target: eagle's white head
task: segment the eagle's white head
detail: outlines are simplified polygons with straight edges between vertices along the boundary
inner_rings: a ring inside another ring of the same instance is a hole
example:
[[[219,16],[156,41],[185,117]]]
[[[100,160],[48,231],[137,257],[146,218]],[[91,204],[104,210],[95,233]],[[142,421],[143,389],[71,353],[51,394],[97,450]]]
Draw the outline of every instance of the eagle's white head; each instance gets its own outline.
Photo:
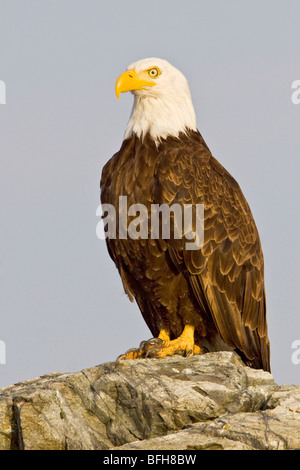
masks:
[[[130,65],[127,69],[118,79],[116,85],[116,92],[118,99],[121,92],[131,91],[134,95],[134,103],[130,119],[127,126],[125,134],[125,139],[130,137],[134,133],[141,138],[148,133],[157,143],[163,138],[170,136],[178,137],[179,133],[197,129],[196,122],[196,118],[192,102],[189,88],[187,80],[180,71],[165,60],[157,58],[146,58],[138,61]]]

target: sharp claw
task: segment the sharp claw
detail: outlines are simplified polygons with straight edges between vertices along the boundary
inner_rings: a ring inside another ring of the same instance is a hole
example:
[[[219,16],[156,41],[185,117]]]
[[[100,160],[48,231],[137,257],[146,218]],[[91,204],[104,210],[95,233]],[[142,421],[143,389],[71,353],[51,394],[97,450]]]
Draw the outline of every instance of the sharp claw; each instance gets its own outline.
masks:
[[[160,351],[162,349],[158,347],[156,347],[155,346],[151,348],[147,351],[146,352],[145,358],[151,357],[149,358],[157,357],[156,353]]]
[[[122,354],[120,355],[116,358],[116,362],[118,362],[126,359],[125,358],[124,356],[126,355]]]
[[[137,352],[140,350],[137,348],[132,348],[130,349],[123,354],[119,355],[116,360],[117,362],[122,360],[126,360],[126,357],[128,354]]]
[[[133,348],[129,349],[128,351],[126,351],[125,355],[130,353],[139,351],[139,348]]]
[[[147,341],[145,342],[148,344],[152,346],[156,346],[155,345],[163,343],[163,342],[164,341],[159,338],[152,338]]]
[[[186,353],[186,357],[191,357],[189,356],[193,355],[193,350],[191,349]]]
[[[148,357],[149,353],[149,351],[153,349],[154,348],[160,349],[163,342],[160,338],[153,338],[149,340],[142,342],[140,346],[140,349],[142,353],[143,357]]]

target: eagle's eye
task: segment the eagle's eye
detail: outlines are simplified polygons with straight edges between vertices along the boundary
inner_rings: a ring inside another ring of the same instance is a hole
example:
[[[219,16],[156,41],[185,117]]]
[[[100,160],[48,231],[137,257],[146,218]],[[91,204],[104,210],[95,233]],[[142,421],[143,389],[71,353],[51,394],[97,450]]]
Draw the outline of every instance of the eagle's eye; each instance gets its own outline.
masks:
[[[148,71],[148,75],[152,78],[158,77],[160,74],[160,72],[158,68],[154,67],[152,69],[151,67]]]

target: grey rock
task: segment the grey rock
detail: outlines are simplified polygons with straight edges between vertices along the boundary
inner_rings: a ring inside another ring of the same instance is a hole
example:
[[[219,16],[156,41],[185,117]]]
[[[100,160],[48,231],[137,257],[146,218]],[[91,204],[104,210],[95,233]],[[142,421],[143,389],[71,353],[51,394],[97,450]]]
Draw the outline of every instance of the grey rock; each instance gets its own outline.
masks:
[[[271,374],[246,367],[235,353],[227,352],[218,352],[187,358],[177,356],[160,359],[144,359],[107,363],[75,373],[55,373],[4,388],[0,392],[0,449],[100,449],[180,449],[300,449],[300,387],[276,385]]]

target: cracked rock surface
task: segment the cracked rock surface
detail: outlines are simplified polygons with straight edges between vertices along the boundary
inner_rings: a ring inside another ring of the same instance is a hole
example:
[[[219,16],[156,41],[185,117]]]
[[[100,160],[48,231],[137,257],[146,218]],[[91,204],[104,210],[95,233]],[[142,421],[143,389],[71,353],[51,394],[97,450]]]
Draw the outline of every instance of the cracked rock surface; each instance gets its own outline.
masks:
[[[300,386],[277,386],[270,373],[246,367],[234,353],[218,352],[187,358],[177,356],[160,359],[144,359],[107,363],[75,373],[55,373],[8,387],[0,391],[0,449],[103,449],[158,449],[300,449]]]

